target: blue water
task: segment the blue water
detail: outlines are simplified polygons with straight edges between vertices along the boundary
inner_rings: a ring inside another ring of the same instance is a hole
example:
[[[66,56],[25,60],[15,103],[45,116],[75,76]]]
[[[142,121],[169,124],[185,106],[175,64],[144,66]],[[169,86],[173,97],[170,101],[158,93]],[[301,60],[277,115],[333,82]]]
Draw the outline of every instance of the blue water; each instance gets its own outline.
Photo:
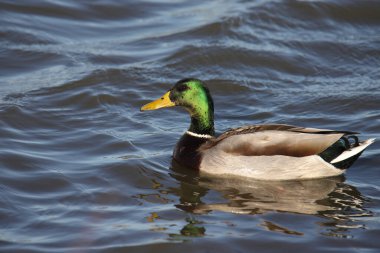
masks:
[[[159,97],[178,80],[187,77],[196,77],[206,82],[214,98],[217,133],[242,125],[269,123],[285,123],[294,125],[361,132],[362,139],[380,138],[380,3],[375,1],[145,1],[0,1],[0,252],[234,252],[378,252],[380,231],[380,141],[372,144],[342,178],[292,182],[259,182],[246,179],[226,180],[202,177],[172,164],[171,156],[174,145],[189,125],[189,117],[183,109],[171,109],[140,113],[139,108],[145,103]]]

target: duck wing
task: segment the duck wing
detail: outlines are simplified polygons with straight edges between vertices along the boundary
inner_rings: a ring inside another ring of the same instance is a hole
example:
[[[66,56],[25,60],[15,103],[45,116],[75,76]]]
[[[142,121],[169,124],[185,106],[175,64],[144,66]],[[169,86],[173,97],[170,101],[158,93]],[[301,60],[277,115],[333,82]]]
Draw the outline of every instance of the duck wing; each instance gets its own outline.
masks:
[[[326,129],[308,128],[279,124],[274,124],[270,125],[254,125],[237,128],[229,130],[224,133],[217,138],[211,140],[200,147],[200,151],[204,151],[212,149],[216,149],[233,155],[252,156],[267,156],[280,155],[296,157],[301,157],[313,155],[321,153],[335,143],[343,136],[356,134],[355,132],[330,130]]]

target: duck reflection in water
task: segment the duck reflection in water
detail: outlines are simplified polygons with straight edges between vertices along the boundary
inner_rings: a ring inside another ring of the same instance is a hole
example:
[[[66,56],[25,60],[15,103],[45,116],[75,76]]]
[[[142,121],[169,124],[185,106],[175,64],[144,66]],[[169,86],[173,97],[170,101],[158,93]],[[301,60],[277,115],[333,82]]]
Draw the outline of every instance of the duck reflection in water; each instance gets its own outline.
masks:
[[[238,177],[210,177],[194,172],[182,167],[173,160],[171,176],[177,179],[180,183],[180,202],[177,207],[187,212],[194,214],[204,214],[215,211],[219,211],[240,214],[247,214],[254,215],[272,211],[314,215],[327,218],[326,222],[321,223],[320,226],[332,227],[330,235],[339,236],[345,236],[340,233],[348,230],[346,229],[361,227],[354,218],[365,216],[371,216],[371,213],[363,208],[365,199],[355,187],[348,184],[344,183],[345,178],[342,176],[337,177],[312,180],[290,181],[260,181]],[[303,234],[283,228],[266,220],[262,225],[269,230],[291,234],[301,235]],[[223,198],[215,203],[215,197],[211,200],[207,195],[213,191],[219,193]]]

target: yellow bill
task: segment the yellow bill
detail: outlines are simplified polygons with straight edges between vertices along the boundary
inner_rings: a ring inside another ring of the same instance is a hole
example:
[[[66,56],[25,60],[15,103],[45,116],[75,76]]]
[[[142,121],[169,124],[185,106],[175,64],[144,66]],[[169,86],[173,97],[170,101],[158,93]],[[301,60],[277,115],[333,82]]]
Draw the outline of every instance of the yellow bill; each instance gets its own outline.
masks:
[[[151,110],[155,110],[160,108],[169,107],[175,106],[175,103],[172,102],[169,97],[170,93],[170,91],[169,91],[166,93],[160,98],[145,105],[141,107],[141,111]]]

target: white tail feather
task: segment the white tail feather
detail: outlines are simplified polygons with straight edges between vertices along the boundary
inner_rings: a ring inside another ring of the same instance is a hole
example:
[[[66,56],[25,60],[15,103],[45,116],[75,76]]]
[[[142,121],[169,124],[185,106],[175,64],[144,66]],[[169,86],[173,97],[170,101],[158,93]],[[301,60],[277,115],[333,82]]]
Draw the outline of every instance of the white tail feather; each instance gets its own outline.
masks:
[[[368,140],[361,142],[358,146],[345,151],[329,163],[335,163],[340,162],[349,158],[361,152],[365,149],[376,140],[374,139],[368,139]]]

